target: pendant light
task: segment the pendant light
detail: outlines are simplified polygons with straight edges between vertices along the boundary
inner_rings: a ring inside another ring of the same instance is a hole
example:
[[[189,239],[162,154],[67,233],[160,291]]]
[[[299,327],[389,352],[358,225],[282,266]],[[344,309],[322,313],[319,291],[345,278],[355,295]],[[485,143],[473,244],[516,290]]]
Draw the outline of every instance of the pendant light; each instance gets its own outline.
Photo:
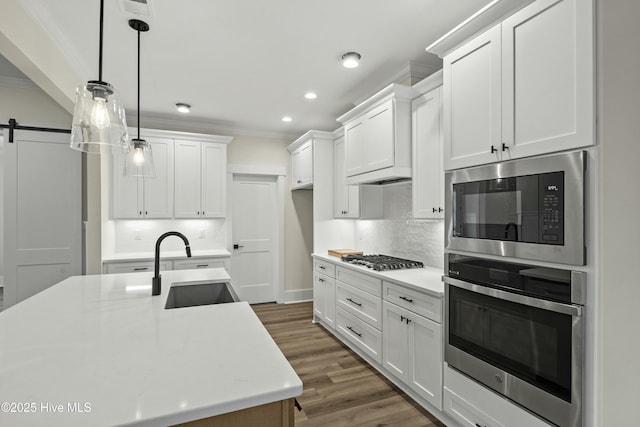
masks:
[[[108,153],[121,152],[126,149],[127,129],[124,107],[115,88],[102,80],[103,31],[104,9],[104,0],[100,0],[99,69],[98,80],[91,80],[76,89],[76,99],[72,123],[71,144],[72,149],[89,153]]]
[[[129,145],[125,160],[124,173],[125,176],[139,176],[155,178],[155,170],[151,146],[148,142],[140,138],[140,33],[145,32],[149,30],[149,25],[143,21],[132,18],[129,22],[129,26],[137,32],[138,42],[138,48],[137,65],[138,69],[137,76],[137,138],[132,139]]]

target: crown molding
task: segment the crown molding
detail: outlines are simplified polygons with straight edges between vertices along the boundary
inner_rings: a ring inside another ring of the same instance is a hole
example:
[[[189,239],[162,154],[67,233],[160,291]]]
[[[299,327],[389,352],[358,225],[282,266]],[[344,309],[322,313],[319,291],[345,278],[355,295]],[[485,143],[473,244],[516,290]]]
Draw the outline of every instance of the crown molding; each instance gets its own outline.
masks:
[[[262,129],[247,127],[233,123],[204,119],[192,119],[190,120],[178,119],[162,116],[147,115],[141,114],[141,125],[146,128],[151,128],[161,130],[171,130],[181,132],[187,132],[213,134],[250,136],[274,139],[295,140],[300,133],[271,131]],[[127,122],[130,127],[137,126],[134,114],[128,112],[127,117]],[[128,120],[131,115],[132,120]]]

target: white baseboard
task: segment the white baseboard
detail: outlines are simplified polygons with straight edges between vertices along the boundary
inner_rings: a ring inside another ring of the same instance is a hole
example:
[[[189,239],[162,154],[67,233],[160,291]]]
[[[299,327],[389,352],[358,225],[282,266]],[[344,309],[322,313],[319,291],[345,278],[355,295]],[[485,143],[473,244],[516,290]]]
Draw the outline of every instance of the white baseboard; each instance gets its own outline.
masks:
[[[313,289],[309,288],[311,289],[293,290],[284,291],[282,296],[282,300],[277,302],[286,304],[289,303],[294,303],[299,302],[308,301],[313,299]]]

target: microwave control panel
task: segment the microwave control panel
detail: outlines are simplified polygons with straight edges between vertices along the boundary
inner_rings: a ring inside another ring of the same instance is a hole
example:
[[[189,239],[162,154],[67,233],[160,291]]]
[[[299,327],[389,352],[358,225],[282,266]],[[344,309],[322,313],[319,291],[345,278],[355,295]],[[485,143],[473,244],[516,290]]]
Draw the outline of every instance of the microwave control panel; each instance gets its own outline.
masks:
[[[540,222],[539,226],[540,234],[540,239],[538,243],[564,245],[564,172],[553,172],[539,175],[539,214]]]

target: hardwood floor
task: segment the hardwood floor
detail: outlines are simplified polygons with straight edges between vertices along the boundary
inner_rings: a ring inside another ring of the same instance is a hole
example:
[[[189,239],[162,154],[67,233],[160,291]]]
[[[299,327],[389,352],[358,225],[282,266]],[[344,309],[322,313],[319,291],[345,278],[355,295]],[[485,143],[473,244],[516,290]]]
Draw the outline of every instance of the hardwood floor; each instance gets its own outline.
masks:
[[[327,426],[336,427],[377,426],[412,427],[445,426],[435,418],[334,337],[321,326],[312,323],[312,302],[293,304],[264,304],[252,306],[254,310],[303,382],[303,395],[297,398],[304,411],[295,410],[295,423],[296,427]]]

